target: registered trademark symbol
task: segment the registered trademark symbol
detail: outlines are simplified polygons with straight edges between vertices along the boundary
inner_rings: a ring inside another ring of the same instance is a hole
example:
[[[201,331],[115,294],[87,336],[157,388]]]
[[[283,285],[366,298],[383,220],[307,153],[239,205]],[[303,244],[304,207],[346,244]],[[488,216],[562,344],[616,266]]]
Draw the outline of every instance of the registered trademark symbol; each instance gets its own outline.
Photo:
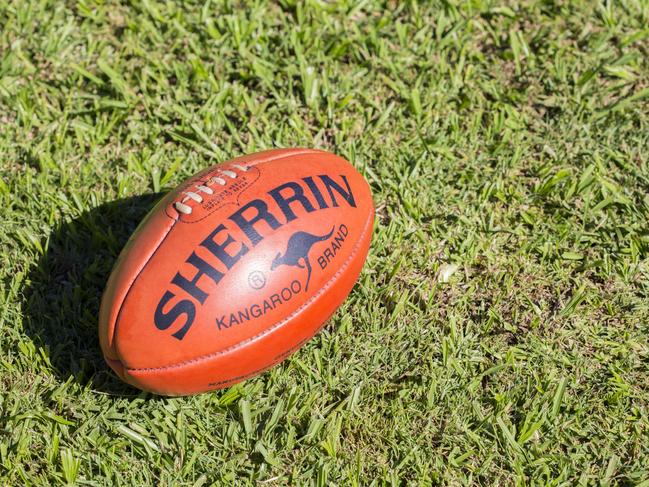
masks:
[[[266,278],[263,272],[259,271],[254,271],[249,274],[248,278],[248,282],[250,286],[254,289],[258,290],[264,287],[266,283]]]

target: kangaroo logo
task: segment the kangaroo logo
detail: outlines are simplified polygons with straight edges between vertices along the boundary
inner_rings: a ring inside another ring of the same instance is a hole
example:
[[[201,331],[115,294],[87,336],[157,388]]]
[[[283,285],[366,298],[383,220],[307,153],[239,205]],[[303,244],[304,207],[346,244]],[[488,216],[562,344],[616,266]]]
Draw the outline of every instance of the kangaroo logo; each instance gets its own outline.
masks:
[[[320,236],[301,231],[296,232],[289,238],[285,254],[278,253],[274,259],[271,266],[271,270],[275,270],[278,266],[283,265],[294,266],[307,269],[307,277],[305,285],[305,291],[308,291],[308,285],[310,280],[312,269],[310,264],[308,255],[312,246],[318,242],[327,240],[331,237],[335,228],[335,224],[327,235]]]

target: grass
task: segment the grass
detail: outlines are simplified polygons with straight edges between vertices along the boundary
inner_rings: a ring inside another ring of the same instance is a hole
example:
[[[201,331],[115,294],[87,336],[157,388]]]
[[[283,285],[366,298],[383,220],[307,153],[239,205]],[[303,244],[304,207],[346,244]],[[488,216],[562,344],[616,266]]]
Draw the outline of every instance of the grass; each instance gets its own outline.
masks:
[[[2,485],[406,485],[649,485],[649,4],[645,0],[492,2],[487,0],[412,2],[237,2],[0,0],[0,473]],[[95,330],[100,295],[113,262],[132,229],[161,194],[201,168],[238,155],[277,146],[316,146],[349,158],[371,183],[378,211],[372,250],[358,285],[327,327],[289,360],[261,376],[226,390],[189,398],[164,399],[123,386],[102,361]]]

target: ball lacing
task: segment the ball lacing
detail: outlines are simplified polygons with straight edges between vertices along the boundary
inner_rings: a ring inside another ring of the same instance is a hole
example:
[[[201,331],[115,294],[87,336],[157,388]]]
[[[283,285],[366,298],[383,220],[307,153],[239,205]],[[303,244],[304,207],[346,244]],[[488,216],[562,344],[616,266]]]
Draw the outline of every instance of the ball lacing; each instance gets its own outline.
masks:
[[[181,200],[174,203],[174,208],[180,213],[187,215],[191,214],[193,210],[192,206],[184,204],[191,200],[197,203],[202,203],[203,199],[200,193],[204,193],[211,196],[215,191],[208,185],[213,184],[217,184],[220,186],[225,186],[227,182],[226,178],[218,176],[212,176],[208,181],[197,184],[194,191],[187,191],[182,194],[186,195]],[[230,179],[236,179],[238,176],[236,172],[228,169],[222,169],[217,172]],[[249,171],[249,168],[245,166],[237,164],[233,164],[230,166],[243,172]]]

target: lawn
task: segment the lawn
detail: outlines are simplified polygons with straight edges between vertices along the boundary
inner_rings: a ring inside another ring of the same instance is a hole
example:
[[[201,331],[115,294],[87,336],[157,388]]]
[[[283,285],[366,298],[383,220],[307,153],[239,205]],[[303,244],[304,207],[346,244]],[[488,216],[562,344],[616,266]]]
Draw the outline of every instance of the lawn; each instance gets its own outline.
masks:
[[[0,0],[0,485],[356,485],[649,485],[649,2],[642,0],[429,1],[265,2],[205,1]],[[323,331],[287,361],[260,376],[223,391],[172,400],[142,393],[121,383],[103,361],[97,338],[98,303],[110,269],[131,231],[162,194],[201,168],[253,151],[290,146],[317,147],[347,157],[370,181],[377,209],[373,246],[357,286]]]

